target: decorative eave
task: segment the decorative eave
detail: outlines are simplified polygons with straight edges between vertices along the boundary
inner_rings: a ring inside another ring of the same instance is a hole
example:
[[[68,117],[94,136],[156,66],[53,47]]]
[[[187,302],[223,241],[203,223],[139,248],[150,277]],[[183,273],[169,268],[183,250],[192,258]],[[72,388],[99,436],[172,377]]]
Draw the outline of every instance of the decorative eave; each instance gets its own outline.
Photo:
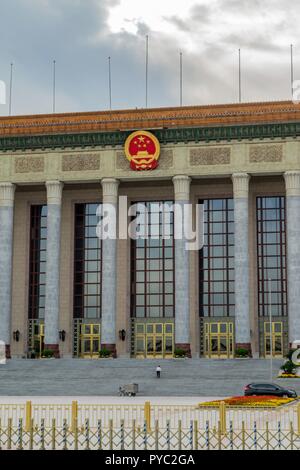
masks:
[[[237,141],[259,139],[276,139],[295,138],[300,136],[300,121],[294,122],[283,122],[242,125],[216,126],[190,127],[185,127],[158,129],[149,129],[159,140],[161,144],[173,144],[195,142],[206,142]],[[16,136],[0,136],[0,152],[13,152],[19,150],[42,150],[71,148],[100,147],[108,147],[123,146],[127,136],[133,131],[114,131],[110,132],[97,132],[54,134],[26,135]]]

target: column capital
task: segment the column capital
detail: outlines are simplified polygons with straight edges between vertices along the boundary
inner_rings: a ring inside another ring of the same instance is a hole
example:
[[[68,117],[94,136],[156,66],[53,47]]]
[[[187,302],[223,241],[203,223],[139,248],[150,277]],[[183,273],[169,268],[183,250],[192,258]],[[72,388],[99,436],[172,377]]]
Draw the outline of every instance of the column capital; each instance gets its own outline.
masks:
[[[174,185],[174,189],[175,201],[186,201],[190,199],[190,187],[191,179],[189,176],[185,175],[177,175],[172,178],[172,180]]]
[[[11,207],[14,205],[14,201],[15,185],[9,182],[3,182],[5,183],[0,183],[0,206],[7,206]]]
[[[288,171],[284,173],[284,177],[286,189],[286,195],[289,196],[300,196],[300,171]]]
[[[59,205],[61,204],[63,185],[63,183],[59,181],[55,180],[51,181],[46,181],[45,186],[46,184],[47,194],[47,204],[54,204]]]
[[[249,187],[250,175],[246,173],[233,173],[231,177],[232,178],[233,186],[233,192],[234,198],[246,198],[248,197]]]
[[[103,198],[102,196],[103,203],[108,203],[115,204],[117,203],[118,193],[119,180],[118,180],[114,178],[104,178],[101,180],[102,192]]]

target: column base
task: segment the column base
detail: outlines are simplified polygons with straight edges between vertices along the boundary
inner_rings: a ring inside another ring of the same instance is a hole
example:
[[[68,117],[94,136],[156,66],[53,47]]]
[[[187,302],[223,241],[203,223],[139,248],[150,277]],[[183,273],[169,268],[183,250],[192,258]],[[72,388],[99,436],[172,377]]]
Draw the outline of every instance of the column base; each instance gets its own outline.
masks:
[[[11,356],[10,345],[7,345],[6,343],[5,348],[5,353],[6,359],[11,359]]]
[[[248,351],[249,357],[252,357],[252,354],[251,343],[236,343],[235,345],[235,349],[246,349]]]
[[[57,344],[45,344],[44,346],[44,350],[49,350],[53,351],[53,356],[56,358],[60,358],[59,345]]]
[[[185,351],[186,355],[186,357],[192,358],[190,357],[192,357],[191,353],[190,344],[188,343],[176,343],[175,345],[175,349],[181,349]]]
[[[115,344],[101,344],[101,349],[105,349],[109,351],[114,359],[115,358],[117,357],[117,353],[116,346]]]

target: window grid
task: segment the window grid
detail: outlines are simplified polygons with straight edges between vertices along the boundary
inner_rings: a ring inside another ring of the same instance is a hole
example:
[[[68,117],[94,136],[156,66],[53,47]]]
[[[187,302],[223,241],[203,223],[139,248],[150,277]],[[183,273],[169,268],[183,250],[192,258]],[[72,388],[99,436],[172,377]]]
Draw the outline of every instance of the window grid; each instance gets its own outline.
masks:
[[[97,236],[96,229],[98,218],[96,214],[98,203],[81,203],[75,205],[75,218],[74,271],[74,308],[73,312],[74,318],[88,318],[95,319],[101,317],[101,289],[102,267],[102,242]]]
[[[287,316],[287,288],[286,265],[286,218],[285,197],[281,196],[275,196],[273,197],[257,197],[256,202],[257,234],[257,259],[258,281],[258,302],[259,316],[269,316],[271,307],[271,314],[275,316]],[[270,286],[267,283],[270,278]],[[269,291],[270,287],[271,295]]]
[[[233,199],[209,199],[200,201],[204,206],[204,246],[200,252],[199,260],[200,262],[199,270],[200,316],[209,317],[215,317],[234,316],[234,226],[234,212]]]
[[[163,204],[167,204],[169,208],[173,204],[171,201],[153,202],[140,202],[138,207],[137,216],[139,218],[141,233],[145,233],[147,229],[149,234],[149,239],[138,238],[131,241],[131,316],[139,318],[160,318],[165,317],[170,318],[174,317],[175,306],[174,271],[174,236],[173,232],[174,228],[173,211],[170,212],[170,236],[167,240],[162,238],[166,226],[163,221],[163,214],[159,211]],[[147,221],[144,215],[144,206],[150,215]]]
[[[30,209],[30,242],[29,277],[29,300],[28,315],[29,319],[43,319],[45,314],[45,299],[46,277],[46,256],[47,234],[47,205],[32,205]]]

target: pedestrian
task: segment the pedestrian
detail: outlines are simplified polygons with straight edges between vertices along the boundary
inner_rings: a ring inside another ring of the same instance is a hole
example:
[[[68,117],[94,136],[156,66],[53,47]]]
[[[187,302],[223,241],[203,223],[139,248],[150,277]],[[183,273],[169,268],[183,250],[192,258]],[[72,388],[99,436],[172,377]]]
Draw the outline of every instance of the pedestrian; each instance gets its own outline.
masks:
[[[161,367],[159,364],[156,369],[156,372],[157,378],[160,378],[161,374]]]

